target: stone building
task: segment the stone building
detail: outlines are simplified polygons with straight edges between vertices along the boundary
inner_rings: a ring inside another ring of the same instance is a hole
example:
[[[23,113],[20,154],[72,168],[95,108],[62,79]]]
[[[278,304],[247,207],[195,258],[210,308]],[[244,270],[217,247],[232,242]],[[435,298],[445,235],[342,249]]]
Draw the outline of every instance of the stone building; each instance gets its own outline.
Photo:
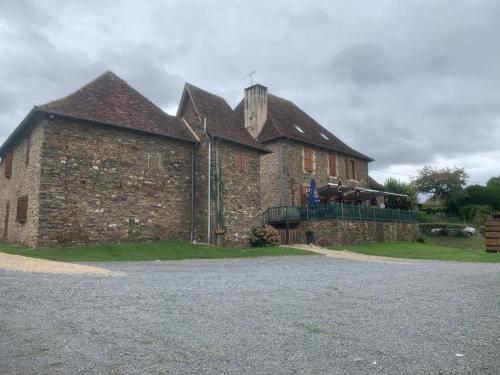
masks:
[[[261,213],[270,206],[305,204],[309,184],[312,178],[321,186],[342,179],[346,185],[365,187],[373,185],[368,176],[368,164],[372,159],[346,145],[292,103],[268,93],[263,85],[254,85],[246,89],[243,101],[233,110],[224,99],[190,84],[185,85],[176,117],[170,116],[114,74],[108,71],[68,96],[33,108],[0,148],[0,239],[32,247],[124,242],[163,239],[189,240],[227,245],[248,245],[250,228],[261,223]]]
[[[280,205],[306,205],[311,180],[314,179],[319,187],[332,183],[337,184],[339,179],[347,186],[369,188],[368,164],[372,159],[348,146],[308,115],[292,102],[267,93],[267,88],[257,84],[245,89],[245,99],[240,102],[235,111],[244,125],[258,142],[266,146],[272,152],[261,157],[261,173],[262,207],[270,207]]]

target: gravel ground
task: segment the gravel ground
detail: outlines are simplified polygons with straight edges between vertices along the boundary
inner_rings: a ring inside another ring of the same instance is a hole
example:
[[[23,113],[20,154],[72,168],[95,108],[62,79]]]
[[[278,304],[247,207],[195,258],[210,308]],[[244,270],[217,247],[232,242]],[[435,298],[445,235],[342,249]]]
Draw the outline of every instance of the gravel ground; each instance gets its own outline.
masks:
[[[166,262],[124,262],[92,264],[125,274],[119,278],[100,275],[40,274],[0,270],[0,374],[314,374],[500,374],[500,265],[444,262],[378,263],[323,257],[281,257],[228,260],[197,260]]]
[[[98,274],[112,276],[118,276],[121,274],[98,267],[61,262],[32,258],[4,253],[0,252],[0,270],[9,270],[34,273],[74,274]]]

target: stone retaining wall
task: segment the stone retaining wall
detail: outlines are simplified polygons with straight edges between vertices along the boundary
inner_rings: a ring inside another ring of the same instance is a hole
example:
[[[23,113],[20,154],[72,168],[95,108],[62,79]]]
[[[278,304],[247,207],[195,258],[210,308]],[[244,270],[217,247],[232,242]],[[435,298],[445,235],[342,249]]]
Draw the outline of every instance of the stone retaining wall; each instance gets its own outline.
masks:
[[[356,244],[372,242],[381,242],[404,241],[413,240],[418,233],[418,224],[414,224],[398,222],[376,221],[342,220],[313,220],[302,222],[297,229],[304,233],[308,230],[314,231],[315,243],[318,245],[324,246],[336,244]],[[305,235],[300,237],[305,239]]]

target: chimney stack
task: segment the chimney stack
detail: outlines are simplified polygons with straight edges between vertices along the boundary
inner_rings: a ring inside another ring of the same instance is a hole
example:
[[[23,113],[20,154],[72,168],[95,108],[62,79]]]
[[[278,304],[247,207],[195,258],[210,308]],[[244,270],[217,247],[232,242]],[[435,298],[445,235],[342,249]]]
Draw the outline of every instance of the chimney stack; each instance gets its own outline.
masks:
[[[245,89],[244,104],[244,126],[254,138],[257,138],[261,131],[267,119],[267,87],[259,84],[255,84]]]

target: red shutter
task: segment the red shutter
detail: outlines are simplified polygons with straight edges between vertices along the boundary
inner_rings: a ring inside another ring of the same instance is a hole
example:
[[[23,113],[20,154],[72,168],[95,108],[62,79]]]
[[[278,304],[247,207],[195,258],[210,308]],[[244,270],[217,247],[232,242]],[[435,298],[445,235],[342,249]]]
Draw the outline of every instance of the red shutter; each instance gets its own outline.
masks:
[[[335,176],[337,175],[336,168],[336,154],[329,154],[329,162],[330,176]]]
[[[350,179],[350,166],[349,159],[345,159],[346,171],[346,179]]]
[[[25,223],[27,221],[28,201],[28,196],[22,196],[24,197],[19,197],[17,203],[17,214],[16,221],[21,223]]]
[[[304,148],[304,168],[307,172],[311,172],[313,171],[313,167],[312,150],[309,148]]]
[[[242,169],[245,168],[246,162],[244,153],[240,151],[237,151],[235,154],[236,166],[238,169]]]
[[[5,168],[4,173],[5,177],[10,178],[12,175],[13,156],[13,153],[9,153],[5,155]]]
[[[359,160],[356,160],[356,178],[359,182],[360,181],[362,180],[363,172],[363,162]]]
[[[308,206],[307,205],[307,186],[302,185],[300,186],[301,200],[301,205],[304,207]]]

